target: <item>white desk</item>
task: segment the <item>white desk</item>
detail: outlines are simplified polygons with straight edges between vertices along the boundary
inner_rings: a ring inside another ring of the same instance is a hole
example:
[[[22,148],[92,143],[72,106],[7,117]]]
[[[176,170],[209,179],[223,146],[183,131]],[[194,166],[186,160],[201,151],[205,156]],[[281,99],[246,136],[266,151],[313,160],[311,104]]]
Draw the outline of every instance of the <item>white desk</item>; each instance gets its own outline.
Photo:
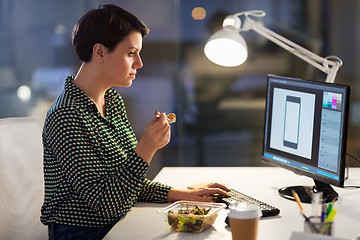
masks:
[[[269,240],[273,239],[280,240],[290,239],[292,231],[303,231],[303,219],[299,212],[299,208],[295,202],[283,198],[278,195],[277,190],[283,186],[300,185],[313,185],[313,181],[308,177],[296,175],[290,171],[281,168],[273,167],[222,167],[190,168],[174,167],[172,168],[163,168],[159,173],[154,180],[170,185],[174,187],[184,189],[188,186],[196,183],[211,182],[215,181],[224,183],[228,186],[239,190],[251,196],[263,201],[280,209],[280,215],[273,217],[268,217],[260,220],[258,238],[260,240]],[[169,204],[138,203],[128,214],[125,218],[118,223],[111,231],[105,239],[135,239],[139,240],[166,239],[189,239],[193,240],[200,239],[216,240],[223,239],[231,240],[231,232],[224,222],[226,215],[225,210],[219,214],[214,226],[199,234],[171,232],[166,224],[157,210],[161,209]],[[344,189],[333,187],[341,195],[334,207],[338,210],[333,227],[333,236],[345,239],[352,239],[360,234],[360,189]],[[360,185],[360,168],[350,168],[350,179],[344,185]],[[304,205],[305,211],[310,212],[310,205]]]

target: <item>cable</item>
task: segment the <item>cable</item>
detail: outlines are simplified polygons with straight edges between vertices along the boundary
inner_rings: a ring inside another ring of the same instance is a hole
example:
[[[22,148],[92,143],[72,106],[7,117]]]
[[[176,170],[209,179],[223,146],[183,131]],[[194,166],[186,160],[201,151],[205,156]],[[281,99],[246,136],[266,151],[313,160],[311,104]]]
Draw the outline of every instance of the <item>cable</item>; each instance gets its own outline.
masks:
[[[249,16],[262,17],[266,16],[266,13],[264,11],[260,10],[253,10],[249,11],[244,11],[233,14],[233,16],[238,17],[242,15]]]
[[[343,65],[343,62],[339,57],[335,56],[328,56],[324,58],[328,60],[336,61],[340,64],[338,65],[341,66]]]
[[[353,154],[346,153],[346,155],[350,156],[350,157],[359,162],[360,162],[360,159],[352,155]],[[351,189],[355,189],[360,188],[360,186],[353,186],[349,185],[351,186],[344,186],[344,188]]]
[[[360,159],[348,153],[345,154],[347,155],[354,159],[360,163]]]
[[[360,186],[354,186],[348,185],[350,186],[345,186],[342,188],[347,189],[351,189],[349,190],[353,189],[357,189],[360,188]]]

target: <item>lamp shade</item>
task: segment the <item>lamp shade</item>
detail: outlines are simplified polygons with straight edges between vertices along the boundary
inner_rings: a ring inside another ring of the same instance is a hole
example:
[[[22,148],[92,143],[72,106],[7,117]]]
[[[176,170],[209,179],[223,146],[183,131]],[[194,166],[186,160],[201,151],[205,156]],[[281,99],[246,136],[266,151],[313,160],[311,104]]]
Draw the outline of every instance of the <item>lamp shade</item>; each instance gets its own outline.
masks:
[[[213,34],[208,41],[205,46],[204,51],[207,58],[216,64],[227,67],[233,67],[241,65],[247,58],[247,46],[245,41],[241,35],[237,31],[232,28],[227,27],[223,27],[221,30]]]

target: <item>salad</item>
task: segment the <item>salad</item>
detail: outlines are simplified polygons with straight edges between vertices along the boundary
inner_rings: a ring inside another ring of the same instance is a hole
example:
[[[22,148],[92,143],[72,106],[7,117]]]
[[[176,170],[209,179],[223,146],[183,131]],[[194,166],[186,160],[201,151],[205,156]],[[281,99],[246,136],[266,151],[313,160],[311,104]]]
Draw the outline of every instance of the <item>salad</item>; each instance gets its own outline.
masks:
[[[188,202],[186,202],[186,209],[178,209],[176,213],[172,210],[168,210],[168,223],[172,231],[189,232],[195,232],[199,233],[208,228],[213,224],[217,216],[218,215],[209,215],[211,208],[199,207],[196,205],[189,209]]]

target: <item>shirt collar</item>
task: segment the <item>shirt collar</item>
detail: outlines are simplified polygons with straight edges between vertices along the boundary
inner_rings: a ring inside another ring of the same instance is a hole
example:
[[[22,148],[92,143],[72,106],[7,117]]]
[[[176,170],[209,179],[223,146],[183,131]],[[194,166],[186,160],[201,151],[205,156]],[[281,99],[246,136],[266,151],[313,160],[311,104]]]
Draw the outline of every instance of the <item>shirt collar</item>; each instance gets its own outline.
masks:
[[[92,100],[75,84],[74,85],[73,81],[75,78],[75,76],[68,76],[66,79],[65,88],[66,92],[70,93],[74,98],[75,102],[76,105],[81,106],[87,108],[95,108],[96,110],[96,106]]]
[[[94,102],[80,89],[77,85],[72,82],[75,78],[75,76],[69,76],[66,78],[65,89],[65,90],[71,94],[74,98],[77,105],[87,108],[92,108],[96,110],[97,112],[97,108]],[[105,100],[107,104],[107,107],[110,107],[114,104],[110,104],[116,100],[117,93],[115,89],[111,88],[109,88],[105,93]]]

